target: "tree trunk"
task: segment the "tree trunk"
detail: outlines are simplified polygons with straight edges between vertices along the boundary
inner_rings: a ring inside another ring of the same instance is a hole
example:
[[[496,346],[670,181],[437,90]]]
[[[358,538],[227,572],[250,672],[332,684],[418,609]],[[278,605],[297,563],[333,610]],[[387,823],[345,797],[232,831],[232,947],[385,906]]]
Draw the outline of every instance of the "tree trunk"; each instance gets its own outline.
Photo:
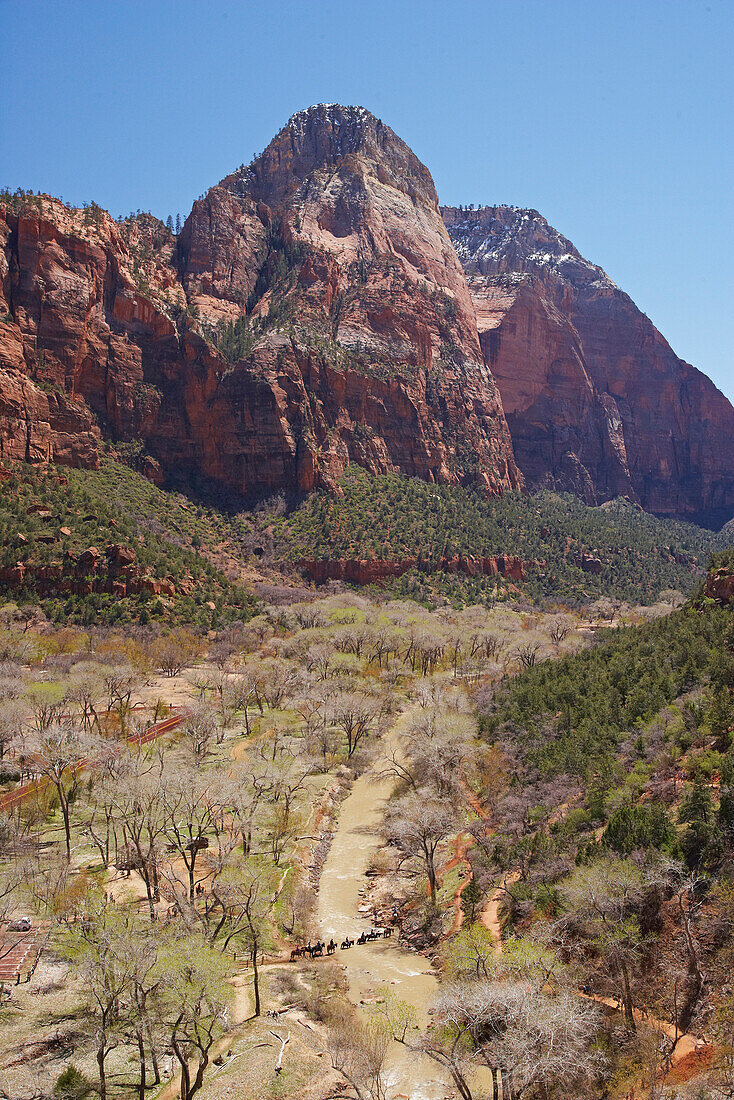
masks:
[[[144,1040],[140,1027],[137,1032],[137,1037],[139,1060],[139,1081],[138,1092],[139,1100],[145,1100],[146,1080],[146,1060]]]
[[[149,1021],[146,1016],[145,1027],[151,1054],[151,1060],[154,1078],[154,1085],[158,1085],[161,1081],[161,1077],[156,1048]]]
[[[434,907],[436,903],[436,873],[434,863],[430,855],[426,854],[426,863],[429,885],[431,902]]]
[[[459,1070],[454,1066],[448,1065],[449,1071],[462,1100],[473,1100],[472,1093],[466,1080]]]
[[[688,959],[688,965],[689,987],[680,1014],[680,1030],[685,1032],[690,1024],[696,1006],[700,998],[704,983],[704,976],[700,968],[698,954],[691,928],[691,915],[690,910],[686,911],[682,896],[679,896],[679,907],[682,919]]]
[[[194,1080],[190,1087],[187,1099],[188,1100],[202,1087],[204,1073],[209,1063],[209,1050],[211,1046],[211,1037],[209,1043],[203,1051],[200,1047],[201,1053],[201,1058],[199,1062]]]
[[[63,782],[59,781],[56,785],[60,801],[64,824],[67,859],[67,863],[70,862],[70,819],[68,803],[66,798],[66,794],[63,787]]]
[[[628,969],[624,960],[620,960],[619,965],[623,980],[624,994],[624,1012],[627,1025],[632,1032],[636,1032],[636,1026],[634,1018],[632,997],[631,994],[629,974]]]
[[[180,1100],[188,1100],[190,1083],[190,1076],[188,1062],[180,1046],[177,1033],[183,1019],[183,1012],[177,1019],[172,1027],[171,1036],[171,1045],[181,1068]]]
[[[259,984],[259,976],[257,962],[257,941],[251,953],[253,968],[253,983],[255,1004],[254,1007],[254,1016],[259,1017],[261,1012]]]
[[[100,1100],[106,1100],[107,1091],[106,1086],[105,1061],[106,1055],[106,1037],[103,1031],[100,1044],[97,1050],[96,1058],[98,1066],[99,1078],[99,1092]]]
[[[190,1090],[190,1074],[187,1060],[182,1051],[176,1038],[172,1036],[172,1045],[177,1058],[181,1067],[180,1100],[189,1100]]]
[[[154,889],[147,873],[144,877],[145,881],[147,897],[149,908],[149,915],[151,922],[155,922],[157,918],[155,907],[154,893],[155,893]]]

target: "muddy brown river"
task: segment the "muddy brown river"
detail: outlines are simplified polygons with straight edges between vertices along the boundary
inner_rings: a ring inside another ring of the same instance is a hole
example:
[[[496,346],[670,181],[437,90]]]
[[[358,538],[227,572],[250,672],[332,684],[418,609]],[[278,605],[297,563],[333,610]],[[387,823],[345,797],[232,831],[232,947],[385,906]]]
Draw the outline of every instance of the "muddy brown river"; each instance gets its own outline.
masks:
[[[379,761],[358,780],[342,805],[337,828],[320,880],[318,914],[321,937],[328,940],[332,935],[338,944],[347,936],[355,939],[371,927],[369,916],[359,915],[360,890],[366,883],[365,873],[373,854],[383,843],[380,831],[383,807],[394,786],[393,780],[376,780],[375,775],[383,761]],[[384,939],[338,952],[337,961],[346,968],[352,1003],[369,1002],[381,987],[389,986],[399,999],[413,1004],[420,1028],[427,1024],[427,1007],[437,990],[437,981],[426,959],[401,947],[395,939]],[[389,1100],[440,1100],[455,1096],[455,1091],[439,1065],[424,1056],[418,1056],[395,1042],[388,1057],[386,1076]]]

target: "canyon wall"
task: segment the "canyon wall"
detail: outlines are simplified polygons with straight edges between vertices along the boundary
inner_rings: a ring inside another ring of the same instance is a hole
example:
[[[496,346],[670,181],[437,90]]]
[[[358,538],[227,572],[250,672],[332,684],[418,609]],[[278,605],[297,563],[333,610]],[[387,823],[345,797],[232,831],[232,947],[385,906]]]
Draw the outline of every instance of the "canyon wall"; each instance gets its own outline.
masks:
[[[197,201],[178,236],[149,214],[116,221],[95,205],[76,211],[49,196],[0,194],[0,459],[94,466],[103,436],[125,446],[143,471],[159,482],[202,478],[237,497],[331,489],[351,461],[377,473],[395,471],[437,482],[473,485],[488,494],[525,486],[572,490],[592,505],[622,494],[657,513],[719,526],[734,514],[734,409],[705,376],[680,360],[632,301],[535,212],[506,207],[440,210],[430,172],[386,125],[362,108],[320,104],[294,115],[261,155],[225,178]]]
[[[546,486],[576,492],[591,505],[624,494],[656,514],[684,518],[718,528],[734,513],[734,408],[706,376],[678,358],[650,321],[601,269],[588,261],[535,211],[501,206],[466,210],[443,207],[443,217],[467,274],[476,308],[482,349],[499,387],[518,463],[530,487]]]
[[[97,207],[75,211],[46,196],[6,196],[0,214],[3,249],[0,274],[3,351],[0,363],[12,381],[0,379],[3,452],[10,457],[94,463],[99,432],[143,447],[150,472],[164,477],[202,476],[239,495],[333,487],[349,461],[376,472],[399,471],[438,482],[475,484],[489,493],[522,486],[497,388],[481,352],[471,294],[441,218],[430,173],[392,131],[363,109],[321,106],[297,114],[252,165],[228,177],[197,201],[178,238],[149,215],[117,223]]]

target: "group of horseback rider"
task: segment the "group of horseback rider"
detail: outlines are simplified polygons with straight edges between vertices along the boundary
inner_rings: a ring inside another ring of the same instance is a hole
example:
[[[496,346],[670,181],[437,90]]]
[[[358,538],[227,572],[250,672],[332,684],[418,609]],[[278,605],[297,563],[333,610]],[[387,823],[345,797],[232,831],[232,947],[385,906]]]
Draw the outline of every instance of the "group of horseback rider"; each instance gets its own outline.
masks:
[[[293,947],[290,956],[290,961],[305,957],[312,959],[322,957],[325,951],[327,956],[333,955],[338,947],[332,936],[328,944],[319,940],[313,945],[310,941],[307,945]],[[339,945],[341,950],[349,949],[356,944],[360,946],[381,938],[390,938],[392,931],[391,926],[381,929],[373,929],[368,932],[363,932],[356,941],[347,937]]]

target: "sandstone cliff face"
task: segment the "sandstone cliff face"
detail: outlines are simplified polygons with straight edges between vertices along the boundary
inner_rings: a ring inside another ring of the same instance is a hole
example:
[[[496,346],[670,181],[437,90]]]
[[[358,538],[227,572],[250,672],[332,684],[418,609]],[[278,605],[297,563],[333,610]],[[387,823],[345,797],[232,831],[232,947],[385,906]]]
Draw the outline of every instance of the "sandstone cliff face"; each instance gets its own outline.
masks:
[[[734,408],[705,376],[677,358],[655,327],[599,268],[587,261],[536,212],[508,207],[489,207],[471,211],[444,207],[442,214],[469,280],[476,307],[483,353],[499,385],[518,463],[530,487],[549,486],[577,492],[590,504],[624,494],[656,513],[720,527],[734,511]]]
[[[734,573],[730,567],[722,567],[707,575],[704,587],[704,595],[722,604],[727,604],[734,601]]]
[[[17,229],[17,219],[12,227],[0,215],[0,359],[0,458],[36,462],[55,461],[68,465],[95,466],[99,435],[88,408],[54,378],[53,371],[46,375],[44,357],[36,348],[33,331],[38,328],[40,317],[32,311],[29,315],[23,295],[19,296],[17,318],[10,312],[9,299],[11,283],[19,281],[22,248],[25,254],[25,241],[21,242]],[[40,265],[26,275],[40,283],[45,275]],[[54,303],[49,299],[48,312],[44,319],[50,329],[54,327],[52,318]],[[29,362],[38,368],[33,381],[29,376]]]
[[[117,223],[97,207],[76,211],[47,196],[0,196],[0,457],[89,465],[96,463],[100,433],[142,447],[148,476],[201,475],[238,495],[332,487],[350,461],[376,472],[399,471],[437,482],[474,484],[489,493],[527,485],[572,489],[592,504],[623,494],[653,511],[718,525],[734,514],[734,409],[702,374],[680,361],[635,304],[534,212],[502,207],[440,213],[430,172],[392,131],[362,108],[321,105],[296,114],[255,162],[227,177],[196,202],[178,238],[148,214]]]
[[[320,585],[332,579],[360,585],[379,584],[384,580],[401,576],[412,569],[427,573],[444,572],[452,574],[462,573],[468,576],[500,576],[506,579],[521,581],[526,580],[526,568],[535,568],[536,562],[528,563],[513,555],[501,555],[489,557],[444,557],[435,562],[426,562],[414,557],[394,559],[339,559],[303,560],[298,563],[304,574]]]
[[[251,166],[227,178],[195,204],[178,240],[150,217],[118,224],[100,210],[74,211],[47,197],[20,198],[0,207],[2,310],[8,313],[0,365],[11,377],[0,410],[8,455],[94,463],[96,433],[85,404],[112,438],[140,441],[165,474],[198,473],[240,494],[332,486],[351,460],[376,472],[399,471],[437,481],[475,483],[489,492],[522,485],[497,389],[480,349],[473,304],[464,274],[442,223],[430,173],[389,129],[361,108],[322,106],[297,114]],[[39,411],[39,393],[54,393],[53,409]],[[76,450],[72,448],[70,424],[78,416]],[[27,424],[38,443],[27,443]]]
[[[471,294],[439,214],[436,194],[429,172],[391,130],[363,109],[322,105],[296,114],[252,165],[224,179],[193,210],[181,237],[189,292],[194,281],[203,307],[212,311],[221,261],[219,244],[209,228],[220,223],[215,211],[224,208],[243,212],[229,221],[237,253],[255,255],[256,262],[240,266],[246,275],[237,290],[248,306],[253,346],[246,358],[234,365],[228,385],[237,388],[254,376],[267,378],[276,397],[278,419],[289,426],[287,446],[300,488],[334,484],[348,461],[356,461],[376,472],[399,470],[435,481],[471,481],[491,491],[521,485],[497,388],[481,354]]]

